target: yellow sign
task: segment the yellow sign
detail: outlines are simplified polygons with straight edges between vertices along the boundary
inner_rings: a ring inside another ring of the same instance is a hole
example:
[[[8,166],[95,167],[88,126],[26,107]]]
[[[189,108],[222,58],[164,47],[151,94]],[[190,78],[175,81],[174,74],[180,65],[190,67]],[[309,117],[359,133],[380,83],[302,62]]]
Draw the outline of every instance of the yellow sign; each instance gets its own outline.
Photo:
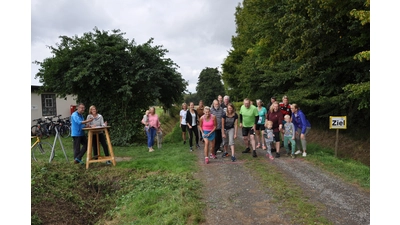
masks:
[[[329,129],[347,129],[347,125],[346,116],[330,116],[330,122]]]

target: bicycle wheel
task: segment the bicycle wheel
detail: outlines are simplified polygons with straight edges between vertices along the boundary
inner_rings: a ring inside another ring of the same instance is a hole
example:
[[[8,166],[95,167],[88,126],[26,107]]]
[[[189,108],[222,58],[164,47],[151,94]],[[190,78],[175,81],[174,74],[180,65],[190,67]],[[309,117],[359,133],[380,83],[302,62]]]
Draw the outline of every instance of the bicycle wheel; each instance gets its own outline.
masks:
[[[31,136],[35,136],[39,135],[39,137],[41,133],[39,127],[36,125],[35,125],[31,127]]]
[[[50,137],[49,130],[44,126],[40,126],[42,136],[40,137],[43,139],[48,139],[46,138]]]
[[[67,125],[62,125],[59,130],[59,132],[61,136],[61,137],[66,138],[70,136],[70,127]]]
[[[32,157],[34,161],[39,162],[49,162],[50,157],[52,150],[52,145],[49,143],[41,141],[41,142],[35,145],[32,149]],[[51,160],[54,158],[54,155],[52,155]]]

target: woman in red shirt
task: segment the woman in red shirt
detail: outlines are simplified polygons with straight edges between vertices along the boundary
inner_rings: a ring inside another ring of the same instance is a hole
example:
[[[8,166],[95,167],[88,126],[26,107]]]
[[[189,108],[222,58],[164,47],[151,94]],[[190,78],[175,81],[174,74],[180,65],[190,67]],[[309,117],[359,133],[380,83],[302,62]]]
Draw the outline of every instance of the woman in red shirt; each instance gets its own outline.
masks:
[[[276,154],[275,158],[279,158],[280,156],[280,132],[282,129],[283,114],[279,108],[279,106],[278,102],[274,102],[272,105],[271,110],[270,109],[268,113],[266,119],[273,122],[273,126],[272,127],[273,131],[276,150]]]

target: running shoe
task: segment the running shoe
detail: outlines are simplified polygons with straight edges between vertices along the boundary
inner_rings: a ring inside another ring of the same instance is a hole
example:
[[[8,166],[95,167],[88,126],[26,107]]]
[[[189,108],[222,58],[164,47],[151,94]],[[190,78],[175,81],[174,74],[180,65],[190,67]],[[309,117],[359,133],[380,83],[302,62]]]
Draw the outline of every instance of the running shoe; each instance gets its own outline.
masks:
[[[279,158],[280,157],[280,153],[276,152],[276,154],[275,158]]]
[[[250,148],[246,148],[243,152],[242,150],[242,153],[250,153]]]
[[[207,156],[205,159],[205,164],[209,164],[209,158]]]
[[[306,152],[303,152],[302,156],[305,157],[307,156]]]
[[[253,150],[252,155],[253,157],[257,157],[257,155],[256,150]]]
[[[226,157],[230,155],[226,152],[225,151],[222,155],[222,157]]]
[[[274,160],[274,158],[272,154],[266,154],[267,158],[268,156],[270,160]]]
[[[211,155],[212,160],[213,159],[217,159],[216,155],[212,154]]]
[[[76,158],[74,160],[80,164],[84,164],[80,159]]]
[[[193,150],[191,146],[190,149],[191,153]]]
[[[235,156],[231,156],[231,161],[234,162],[236,161],[236,157]]]
[[[297,155],[301,153],[301,152],[302,151],[298,150],[294,153]]]
[[[195,147],[200,148],[200,145],[198,144],[195,145],[197,146]]]

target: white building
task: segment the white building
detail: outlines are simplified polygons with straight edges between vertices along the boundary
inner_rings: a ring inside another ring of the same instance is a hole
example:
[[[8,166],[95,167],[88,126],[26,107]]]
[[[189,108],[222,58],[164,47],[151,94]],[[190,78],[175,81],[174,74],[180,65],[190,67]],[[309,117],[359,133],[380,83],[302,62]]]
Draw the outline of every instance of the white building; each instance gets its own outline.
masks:
[[[63,118],[70,117],[71,113],[75,111],[76,105],[76,97],[71,95],[64,98],[57,98],[55,93],[48,92],[40,94],[38,94],[38,90],[40,86],[36,85],[31,85],[31,126],[37,123],[32,121],[32,120],[40,118],[44,119],[44,117],[49,116],[54,116],[61,115],[60,119]]]

